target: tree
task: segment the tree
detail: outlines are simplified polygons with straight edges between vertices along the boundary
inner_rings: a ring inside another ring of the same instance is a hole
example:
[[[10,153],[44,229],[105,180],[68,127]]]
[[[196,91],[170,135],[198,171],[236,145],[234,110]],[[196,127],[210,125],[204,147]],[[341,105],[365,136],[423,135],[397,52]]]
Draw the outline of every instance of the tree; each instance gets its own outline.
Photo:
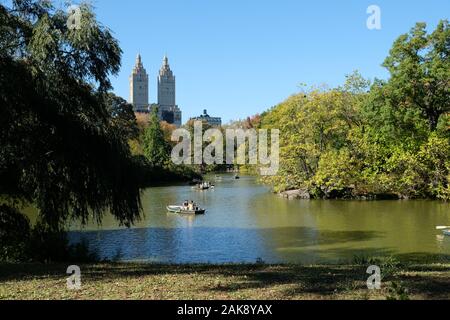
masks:
[[[450,28],[448,20],[442,20],[433,33],[427,34],[425,23],[418,23],[410,32],[399,37],[395,42],[383,65],[389,70],[391,77],[387,84],[386,91],[393,106],[397,108],[415,108],[426,118],[432,131],[436,130],[440,117],[444,114],[450,112]]]
[[[85,223],[90,216],[100,222],[107,209],[120,223],[128,226],[139,218],[141,210],[139,184],[139,173],[128,146],[111,115],[107,92],[111,87],[109,75],[118,73],[120,67],[121,49],[109,30],[98,23],[91,7],[85,3],[81,5],[82,18],[79,29],[68,29],[67,24],[67,13],[52,6],[49,1],[13,0],[10,7],[0,6],[0,193],[10,206],[15,206],[18,201],[28,201],[39,208],[41,221],[54,230],[60,230],[68,219],[78,219]]]
[[[145,129],[144,134],[143,140],[144,148],[143,146],[145,158],[147,158],[151,165],[161,167],[166,167],[170,158],[170,147],[169,143],[165,140],[164,133],[161,127],[160,121],[158,115],[158,109],[154,107],[150,115],[149,126]]]
[[[139,135],[139,129],[134,111],[132,105],[122,98],[117,96],[112,93],[108,93],[107,98],[107,104],[110,109],[111,119],[111,123],[113,127],[117,129],[118,135],[126,141],[133,139],[137,139]]]
[[[172,146],[176,146],[176,142],[173,142],[171,139],[173,132],[177,129],[176,125],[168,123],[169,122],[163,121],[162,121],[160,125],[164,135],[165,140]]]
[[[318,169],[321,157],[327,150],[338,150],[345,146],[350,129],[354,123],[356,116],[348,117],[349,112],[354,106],[354,100],[350,99],[348,93],[338,90],[331,90],[327,91],[313,91],[306,96],[302,93],[291,97],[262,116],[261,123],[263,129],[280,129],[280,170],[276,176],[262,178],[267,182],[275,184],[276,191],[306,187],[310,185]]]

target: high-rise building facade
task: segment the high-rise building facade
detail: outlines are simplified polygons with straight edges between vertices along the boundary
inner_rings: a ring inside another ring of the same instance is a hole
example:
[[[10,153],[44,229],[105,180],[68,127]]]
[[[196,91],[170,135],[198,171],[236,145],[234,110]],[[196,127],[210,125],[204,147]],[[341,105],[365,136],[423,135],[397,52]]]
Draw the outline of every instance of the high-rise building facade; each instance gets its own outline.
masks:
[[[148,76],[142,62],[141,56],[139,54],[136,60],[136,64],[130,77],[130,103],[133,104],[135,112],[148,112],[157,107],[160,120],[180,127],[182,123],[182,112],[176,104],[176,83],[174,74],[170,68],[167,56],[165,56],[157,79],[158,99],[158,103],[156,104],[149,105],[149,93]]]
[[[167,56],[164,56],[163,63],[159,72],[157,84],[158,88],[158,104],[160,119],[169,123],[175,124],[178,128],[181,126],[182,119],[182,115],[181,111],[176,104],[176,80],[174,74],[170,68]]]
[[[149,85],[148,76],[146,71],[143,65],[142,60],[140,54],[136,57],[136,63],[134,68],[130,77],[130,103],[133,104],[135,112],[149,112]]]

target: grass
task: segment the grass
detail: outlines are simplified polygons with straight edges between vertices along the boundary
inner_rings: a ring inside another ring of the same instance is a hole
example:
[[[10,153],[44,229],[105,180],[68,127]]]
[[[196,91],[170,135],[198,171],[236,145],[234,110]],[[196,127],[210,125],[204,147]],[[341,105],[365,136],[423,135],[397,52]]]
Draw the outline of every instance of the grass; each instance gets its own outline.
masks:
[[[48,265],[36,264],[0,265],[0,299],[50,300],[81,299],[103,299],[138,300],[142,299],[157,300],[173,299],[198,300],[223,299],[227,300],[252,299],[262,300],[271,299],[296,300],[347,299],[450,299],[450,263],[402,266],[383,280],[381,290],[371,291],[367,289],[366,282],[369,276],[366,272],[367,267],[360,265],[317,265],[311,266],[289,265],[169,265],[126,263],[105,263],[101,264],[80,265],[82,276],[82,288],[76,291],[68,290],[66,286],[66,273],[67,265],[54,264]]]

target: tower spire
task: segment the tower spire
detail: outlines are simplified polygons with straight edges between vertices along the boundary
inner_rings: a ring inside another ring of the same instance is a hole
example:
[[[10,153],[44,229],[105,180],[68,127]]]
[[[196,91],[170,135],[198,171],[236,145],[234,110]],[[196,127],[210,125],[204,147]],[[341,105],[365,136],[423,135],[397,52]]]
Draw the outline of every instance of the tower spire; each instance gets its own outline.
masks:
[[[136,66],[141,66],[142,64],[142,60],[141,55],[139,52],[136,58]]]
[[[160,76],[164,76],[165,75],[169,77],[173,77],[173,74],[170,68],[170,66],[168,60],[167,54],[164,55],[164,56],[162,65],[160,71]]]

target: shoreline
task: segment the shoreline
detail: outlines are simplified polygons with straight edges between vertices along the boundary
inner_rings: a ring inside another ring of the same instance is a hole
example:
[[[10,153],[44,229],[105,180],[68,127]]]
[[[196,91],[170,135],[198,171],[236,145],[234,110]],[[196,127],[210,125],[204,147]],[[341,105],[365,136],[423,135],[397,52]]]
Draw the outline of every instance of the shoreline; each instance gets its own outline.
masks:
[[[0,264],[0,300],[34,299],[45,300],[83,300],[88,299],[103,300],[108,299],[131,300],[137,299],[152,300],[236,300],[334,300],[338,299],[351,300],[395,300],[450,299],[450,263],[446,263],[411,264],[400,266],[385,265],[382,269],[387,270],[383,280],[381,290],[367,290],[367,280],[370,275],[366,273],[367,266],[361,264],[327,265],[300,265],[296,264],[282,265],[250,264],[211,265],[203,264],[182,265],[131,263],[108,263],[80,264],[82,285],[80,290],[68,290],[66,286],[68,276],[65,272],[69,264]]]
[[[295,200],[305,200],[312,201],[310,200],[320,201],[365,201],[369,202],[384,201],[438,201],[444,203],[450,203],[447,201],[434,198],[410,198],[396,194],[367,194],[353,195],[347,194],[342,196],[324,197],[318,197],[314,196],[306,189],[295,189],[293,190],[289,190],[278,192],[274,192],[274,194],[282,198],[290,201]]]

